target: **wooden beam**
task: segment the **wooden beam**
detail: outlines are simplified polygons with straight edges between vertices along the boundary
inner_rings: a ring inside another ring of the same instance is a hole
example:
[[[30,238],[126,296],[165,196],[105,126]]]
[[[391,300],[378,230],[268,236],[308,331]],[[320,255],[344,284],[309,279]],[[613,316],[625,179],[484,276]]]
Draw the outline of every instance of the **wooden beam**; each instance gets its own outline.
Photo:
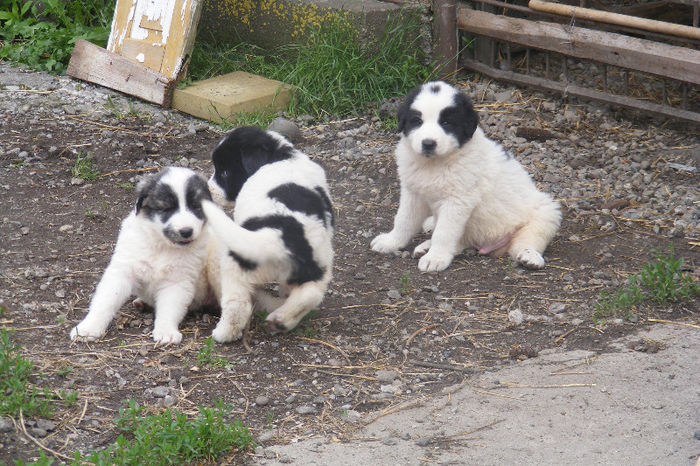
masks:
[[[509,42],[545,50],[549,50],[573,57],[585,59],[666,77],[695,84],[700,84],[700,51],[608,32],[599,31],[565,25],[506,17],[460,7],[457,14],[458,27],[472,33]]]
[[[433,35],[436,40],[436,44],[434,54],[434,58],[437,62],[441,75],[451,75],[457,70],[457,58],[458,54],[456,16],[456,0],[433,0],[433,9],[434,13],[433,28]]]
[[[176,81],[125,57],[108,51],[83,39],[77,39],[67,70],[67,75],[83,80],[98,84],[166,107],[170,106],[175,87]]]
[[[700,39],[700,29],[694,27],[620,14],[585,8],[578,7],[539,0],[530,0],[528,6],[534,10],[547,12],[569,17],[576,19],[584,19],[631,27],[656,32],[694,39]]]
[[[479,62],[467,58],[460,60],[466,68],[478,72],[491,78],[511,82],[522,86],[535,87],[546,90],[561,93],[563,97],[568,95],[612,104],[625,108],[658,114],[667,117],[684,120],[700,126],[700,113],[671,107],[635,99],[630,97],[614,95],[589,89],[570,83],[562,83],[514,72],[492,68]]]

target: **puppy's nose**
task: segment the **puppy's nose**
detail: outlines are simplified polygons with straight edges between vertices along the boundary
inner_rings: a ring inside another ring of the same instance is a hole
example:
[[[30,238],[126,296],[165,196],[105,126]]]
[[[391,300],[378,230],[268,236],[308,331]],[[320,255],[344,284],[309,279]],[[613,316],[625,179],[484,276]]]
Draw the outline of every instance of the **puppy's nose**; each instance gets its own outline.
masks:
[[[183,228],[179,230],[179,233],[182,238],[186,239],[191,237],[193,233],[193,229],[190,227],[186,227],[188,228]]]
[[[425,152],[433,152],[435,149],[437,144],[435,140],[430,139],[426,139],[422,141],[422,150]]]

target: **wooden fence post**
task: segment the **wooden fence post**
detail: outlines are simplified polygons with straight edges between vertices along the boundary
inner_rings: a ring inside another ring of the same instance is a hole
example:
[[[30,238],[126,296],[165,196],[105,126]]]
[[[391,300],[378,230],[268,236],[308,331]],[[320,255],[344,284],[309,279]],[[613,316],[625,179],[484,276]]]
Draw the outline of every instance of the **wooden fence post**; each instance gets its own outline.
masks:
[[[434,16],[433,20],[434,52],[434,58],[438,65],[440,74],[444,76],[452,74],[456,71],[458,50],[457,39],[457,15],[456,0],[433,0],[433,10]]]

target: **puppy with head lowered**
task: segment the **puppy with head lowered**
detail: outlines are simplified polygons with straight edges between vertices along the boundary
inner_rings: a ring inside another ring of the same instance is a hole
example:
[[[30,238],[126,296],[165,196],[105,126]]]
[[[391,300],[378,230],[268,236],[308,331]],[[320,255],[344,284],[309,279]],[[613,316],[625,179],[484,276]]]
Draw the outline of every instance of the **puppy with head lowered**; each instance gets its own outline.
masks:
[[[208,183],[213,198],[221,207],[234,204],[233,221],[220,207],[211,202],[202,202],[209,226],[219,242],[219,275],[221,318],[213,332],[215,341],[224,342],[239,339],[253,312],[253,296],[259,307],[269,312],[266,319],[268,327],[273,333],[293,329],[308,312],[320,304],[331,280],[333,261],[332,237],[334,230],[334,219],[324,170],[277,133],[254,127],[240,127],[229,133],[213,151],[212,158],[215,171]],[[279,283],[279,299],[265,292],[260,287],[271,282]]]
[[[137,200],[134,210],[123,220],[112,258],[97,286],[85,318],[70,331],[70,338],[91,341],[102,336],[122,305],[133,295],[137,296],[136,305],[148,305],[155,309],[153,340],[159,344],[179,343],[183,337],[178,328],[188,309],[216,303],[209,291],[206,269],[211,242],[201,202],[211,199],[206,180],[189,169],[178,167],[171,167],[143,180],[137,187]]]
[[[398,111],[398,128],[402,135],[395,153],[400,184],[400,200],[392,231],[374,237],[371,243],[372,250],[388,254],[406,246],[424,223],[433,229],[431,238],[416,247],[412,253],[420,258],[418,266],[421,271],[434,272],[446,269],[457,254],[467,247],[474,247],[481,254],[501,254],[506,252],[516,261],[527,268],[538,269],[544,266],[543,252],[558,230],[561,220],[560,207],[549,195],[539,191],[522,165],[496,143],[486,137],[478,125],[478,117],[468,97],[444,82],[428,82],[410,92]]]

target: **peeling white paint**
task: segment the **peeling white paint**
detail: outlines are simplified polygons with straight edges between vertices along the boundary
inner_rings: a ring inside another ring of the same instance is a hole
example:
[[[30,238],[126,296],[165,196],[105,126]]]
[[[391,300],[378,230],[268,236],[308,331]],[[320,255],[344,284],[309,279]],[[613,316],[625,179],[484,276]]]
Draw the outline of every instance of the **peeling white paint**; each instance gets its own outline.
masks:
[[[135,16],[136,20],[132,25],[130,37],[139,40],[143,40],[147,38],[149,31],[150,30],[140,27],[141,18],[145,17],[150,21],[158,22],[162,29],[162,43],[165,44],[169,36],[172,21],[174,13],[176,0],[139,0],[136,5]]]

